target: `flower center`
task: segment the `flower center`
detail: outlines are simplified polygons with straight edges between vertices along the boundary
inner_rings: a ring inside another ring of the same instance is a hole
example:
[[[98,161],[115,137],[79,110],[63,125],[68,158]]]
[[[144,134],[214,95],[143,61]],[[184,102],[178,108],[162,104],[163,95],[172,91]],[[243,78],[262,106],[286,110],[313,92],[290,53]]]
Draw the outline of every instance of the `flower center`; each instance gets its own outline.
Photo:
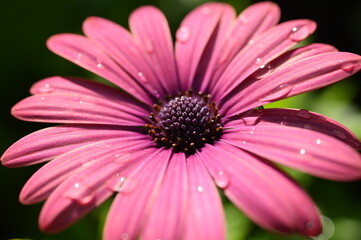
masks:
[[[205,95],[200,93],[194,96],[191,91],[187,91],[185,94],[172,98],[170,96],[165,104],[154,105],[155,111],[150,113],[150,118],[154,124],[147,124],[148,132],[159,147],[172,147],[179,152],[185,152],[192,155],[198,149],[202,148],[207,143],[211,144],[215,141],[219,139],[222,133],[222,126],[216,105],[214,102],[209,102],[209,95]]]

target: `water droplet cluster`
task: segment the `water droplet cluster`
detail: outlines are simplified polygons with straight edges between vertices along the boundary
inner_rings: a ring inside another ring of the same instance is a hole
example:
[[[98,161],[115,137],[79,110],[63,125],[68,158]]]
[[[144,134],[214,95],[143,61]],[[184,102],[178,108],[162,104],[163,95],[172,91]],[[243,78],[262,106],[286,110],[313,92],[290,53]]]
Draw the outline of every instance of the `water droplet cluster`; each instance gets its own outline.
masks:
[[[216,106],[215,102],[209,102],[209,95],[199,93],[194,96],[191,91],[188,91],[184,94],[180,94],[176,97],[168,97],[166,104],[158,104],[154,105],[154,112],[150,113],[150,118],[153,123],[151,124],[147,124],[148,132],[159,147],[173,148],[178,152],[184,152],[188,154],[193,154],[198,149],[202,148],[206,142],[211,144],[220,138],[222,131],[221,119]]]

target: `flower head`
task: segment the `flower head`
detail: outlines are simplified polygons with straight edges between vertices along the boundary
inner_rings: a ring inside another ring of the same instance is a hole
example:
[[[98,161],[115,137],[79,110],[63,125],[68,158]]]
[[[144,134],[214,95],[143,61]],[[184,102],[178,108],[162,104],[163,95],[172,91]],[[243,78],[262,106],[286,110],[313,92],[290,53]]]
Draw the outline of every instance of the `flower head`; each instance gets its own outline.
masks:
[[[346,127],[322,115],[301,109],[262,109],[265,104],[326,86],[356,73],[361,67],[361,57],[355,54],[337,51],[333,46],[317,43],[302,47],[291,48],[314,32],[316,25],[312,20],[293,20],[278,24],[280,13],[278,6],[270,2],[261,2],[250,6],[237,17],[233,8],[224,3],[208,3],[200,6],[186,16],[176,33],[175,48],[165,16],[156,7],[146,6],[134,11],[129,18],[130,32],[109,20],[96,17],[89,17],[83,24],[84,36],[73,34],[61,34],[51,37],[47,43],[50,50],[113,83],[114,87],[80,78],[55,76],[41,80],[33,85],[30,96],[13,107],[12,114],[22,120],[62,124],[32,133],[12,145],[2,156],[2,164],[9,167],[18,167],[49,161],[28,180],[20,194],[20,201],[26,205],[46,200],[39,218],[40,228],[47,232],[57,232],[69,226],[116,193],[106,221],[103,239],[225,239],[225,223],[221,200],[217,190],[217,185],[233,203],[259,225],[268,230],[284,233],[296,232],[305,235],[318,235],[321,231],[319,213],[313,202],[295,182],[273,163],[279,163],[322,178],[343,181],[355,180],[361,178],[361,157],[355,149],[361,149],[361,142]]]

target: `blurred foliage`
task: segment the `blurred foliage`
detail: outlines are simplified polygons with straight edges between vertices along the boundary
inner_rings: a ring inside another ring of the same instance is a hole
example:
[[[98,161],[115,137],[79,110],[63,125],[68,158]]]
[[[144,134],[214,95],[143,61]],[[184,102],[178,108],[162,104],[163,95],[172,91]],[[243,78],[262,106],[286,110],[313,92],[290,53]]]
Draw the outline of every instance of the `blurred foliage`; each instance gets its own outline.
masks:
[[[167,16],[173,33],[186,13],[196,6],[207,1],[201,0],[139,0],[133,1],[111,0],[34,0],[30,1],[10,0],[2,0],[0,4],[0,22],[2,33],[0,40],[1,52],[1,71],[2,75],[1,86],[0,151],[2,152],[16,140],[29,133],[45,126],[44,124],[23,122],[15,119],[10,115],[10,109],[18,101],[27,96],[29,87],[37,80],[54,75],[77,76],[96,78],[95,76],[48,51],[45,45],[46,39],[54,34],[64,32],[81,33],[81,24],[86,17],[94,15],[108,18],[126,27],[129,13],[140,5],[150,4],[159,7]],[[18,195],[23,184],[40,166],[34,166],[18,169],[8,169],[0,166],[1,215],[0,222],[0,239],[64,240],[69,239],[101,239],[103,225],[111,199],[74,225],[61,233],[50,235],[38,231],[37,220],[42,204],[23,206],[18,201]],[[318,24],[318,29],[311,41],[329,43],[344,51],[361,53],[361,2],[344,0],[340,2],[318,1],[281,1],[276,1],[282,9],[282,21],[300,18],[308,18],[316,20]],[[315,240],[326,240],[332,235],[334,240],[361,240],[361,181],[349,183],[336,183],[312,177],[292,170],[286,169],[310,194],[319,207],[324,217],[326,232]],[[314,92],[301,95],[266,106],[273,107],[303,108],[329,116],[346,125],[360,137],[361,133],[360,88],[361,76],[358,74],[342,82]],[[268,240],[279,239],[298,240],[306,238],[298,236],[282,236],[264,231],[255,225],[228,201],[224,199],[228,235],[231,240],[253,239]],[[239,12],[255,0],[228,0]]]

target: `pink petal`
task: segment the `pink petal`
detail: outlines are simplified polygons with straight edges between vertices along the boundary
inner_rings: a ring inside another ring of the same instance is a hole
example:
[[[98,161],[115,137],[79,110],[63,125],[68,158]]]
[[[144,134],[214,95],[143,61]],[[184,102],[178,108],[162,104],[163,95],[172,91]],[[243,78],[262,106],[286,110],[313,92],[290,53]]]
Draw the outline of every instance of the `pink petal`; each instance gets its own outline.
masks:
[[[108,80],[117,85],[140,100],[152,105],[153,101],[150,95],[149,90],[145,90],[142,86],[133,79],[116,63],[93,41],[80,35],[72,34],[58,34],[47,40],[47,47],[55,53],[80,66]]]
[[[213,3],[214,7],[219,9],[221,11],[218,24],[210,37],[206,46],[199,61],[195,75],[192,85],[192,90],[195,92],[210,92],[208,89],[210,83],[214,77],[214,75],[219,63],[219,57],[222,52],[221,46],[228,40],[225,37],[225,36],[231,25],[235,20],[235,16],[236,14],[234,8],[227,4]],[[209,4],[205,4],[204,12],[208,14],[207,12],[210,11]]]
[[[256,223],[265,228],[274,231],[285,233],[290,233],[295,232],[310,236],[318,235],[321,231],[320,221],[318,211],[310,198],[302,190],[298,185],[273,166],[256,156],[240,149],[234,147],[222,142],[217,142],[215,146],[207,145],[202,152],[202,158],[204,163],[214,178],[215,182],[222,188],[229,199]]]
[[[216,99],[221,99],[228,94],[247,77],[254,72],[261,66],[269,62],[283,53],[291,47],[308,37],[316,28],[315,22],[308,20],[294,20],[286,22],[280,24],[259,35],[254,39],[236,55],[215,86],[217,89],[217,94]]]
[[[208,3],[202,5],[191,12],[185,17],[176,33],[176,38],[175,53],[181,85],[181,90],[183,91],[191,89],[200,60],[205,49],[220,20],[222,9],[217,3]]]
[[[156,95],[155,88],[160,94],[165,95],[164,90],[152,69],[145,59],[142,50],[138,47],[130,33],[130,32],[117,24],[106,19],[95,17],[88,17],[83,25],[83,30],[86,35],[100,44],[103,50],[111,57],[128,73],[135,79],[143,85],[152,85],[145,88],[152,90]]]
[[[185,220],[185,231],[182,239],[195,240],[203,239],[212,240],[212,239],[217,240],[226,239],[225,228],[225,221],[222,204],[220,197],[213,181],[209,173],[201,161],[204,159],[202,151],[199,156],[192,155],[187,158],[187,166],[189,182],[189,210]]]
[[[12,109],[12,114],[19,119],[30,121],[56,123],[75,123],[98,124],[105,124],[123,126],[144,126],[148,114],[147,111],[139,112],[139,109],[133,107],[129,104],[125,105],[102,98],[78,94],[55,93],[53,94],[44,94],[32,96],[24,99],[15,105]]]
[[[306,129],[286,126],[277,123],[273,124],[269,122],[260,122],[254,125],[239,125],[238,129],[223,135],[223,139],[230,144],[276,162],[280,163],[323,178],[342,181],[349,181],[361,178],[361,156],[353,148],[337,139],[321,133]]]
[[[52,193],[44,205],[40,214],[39,223],[42,230],[48,232],[56,232],[68,227],[95,207],[98,206],[111,195],[114,190],[113,185],[114,181],[111,181],[112,185],[107,185],[108,180],[113,180],[112,177],[120,176],[130,167],[148,156],[155,149],[145,149],[134,152],[135,148],[139,149],[139,145],[123,146],[120,144],[112,144],[108,146],[108,151],[103,151],[103,155],[99,154],[98,158],[91,161],[79,168]],[[83,153],[89,158],[94,156]],[[128,185],[127,180],[124,184],[124,188]]]
[[[237,95],[229,101],[228,105],[234,104],[226,114],[229,116],[275,101],[320,88],[329,85],[345,78],[355,73],[361,69],[361,57],[355,54],[342,52],[331,52],[317,55],[299,60],[275,69],[272,73],[248,86]]]
[[[172,151],[168,150],[160,149],[152,154],[150,154],[148,158],[143,160],[141,164],[127,177],[129,186],[126,191],[118,193],[112,204],[107,217],[103,238],[104,240],[121,239],[137,239],[141,230],[141,226],[152,205],[161,185],[170,156]]]
[[[132,13],[129,19],[129,25],[132,33],[133,33],[135,40],[143,50],[145,58],[159,80],[161,84],[166,90],[166,93],[176,95],[179,89],[179,84],[176,67],[172,39],[169,27],[166,18],[160,10],[152,6],[145,6],[139,8]]]
[[[341,124],[323,115],[308,111],[304,109],[274,109],[270,109],[256,110],[257,109],[252,110],[241,115],[239,119],[225,124],[224,128],[233,127],[239,125],[253,125],[259,122],[263,124],[269,123],[273,125],[278,124],[294,127],[302,128],[322,133],[336,138],[356,149],[361,149],[361,143],[355,135],[347,128]]]
[[[161,185],[159,193],[149,216],[143,225],[143,229],[141,235],[143,239],[182,239],[183,229],[188,197],[188,182],[186,165],[186,161],[184,153],[175,153],[172,157],[167,168],[162,185]]]
[[[244,10],[233,23],[225,36],[221,37],[225,39],[222,46],[220,53],[218,57],[218,63],[216,73],[214,74],[213,81],[218,79],[224,71],[230,62],[243,47],[252,39],[259,34],[263,32],[273,26],[279,21],[280,15],[280,10],[278,6],[274,3],[270,2],[259,2],[252,5]],[[200,91],[206,92],[205,88]]]
[[[85,79],[72,77],[65,77],[55,76],[53,77],[46,78],[37,82],[32,86],[30,90],[31,94],[35,95],[42,94],[52,94],[56,93],[65,94],[71,94],[75,95],[79,94],[84,95],[100,98],[111,101],[116,102],[121,105],[129,106],[138,110],[136,111],[144,112],[144,108],[148,111],[150,110],[148,105],[145,105],[133,97],[129,95],[118,89],[93,81]]]
[[[135,133],[133,137],[124,137],[96,142],[96,143],[86,145],[65,153],[57,157],[39,169],[27,182],[21,191],[19,199],[24,204],[32,204],[46,199],[49,195],[57,186],[74,173],[78,169],[89,165],[101,160],[101,157],[110,151],[114,151],[120,148],[124,148],[128,145],[141,145],[143,149],[152,145],[151,143],[147,138],[145,142],[139,140],[144,140],[144,136],[140,136]]]
[[[37,131],[26,136],[16,142],[5,151],[1,158],[2,164],[7,167],[19,167],[26,166],[50,160],[62,154],[82,146],[109,139],[119,138],[136,135],[136,133],[125,131],[123,131],[118,127],[95,125],[64,125],[60,126],[52,127]]]

